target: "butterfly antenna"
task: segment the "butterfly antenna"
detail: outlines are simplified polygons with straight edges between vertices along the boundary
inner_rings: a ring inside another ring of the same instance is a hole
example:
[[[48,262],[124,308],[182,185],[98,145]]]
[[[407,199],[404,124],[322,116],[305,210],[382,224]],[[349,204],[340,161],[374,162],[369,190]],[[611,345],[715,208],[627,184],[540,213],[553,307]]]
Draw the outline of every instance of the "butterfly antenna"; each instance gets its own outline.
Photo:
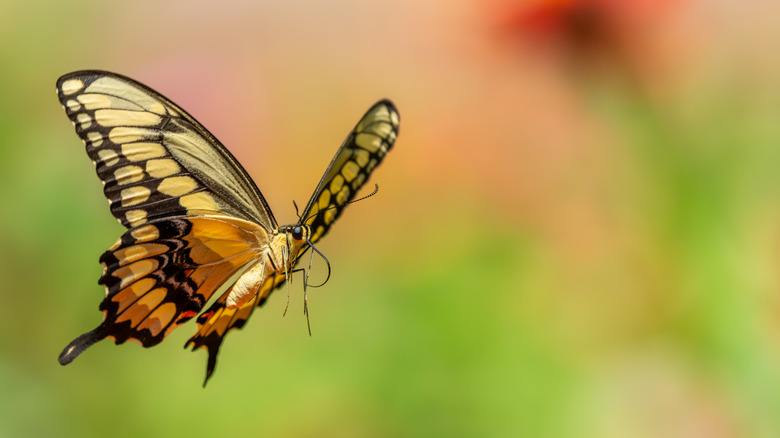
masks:
[[[370,193],[360,198],[349,201],[342,204],[338,204],[317,212],[308,217],[302,222],[306,223],[312,218],[326,211],[333,209],[341,208],[347,205],[361,201],[373,196],[378,193],[379,188],[378,184],[375,184],[375,189]]]
[[[307,273],[305,277],[306,285],[313,287],[320,287],[324,285],[328,282],[332,272],[331,267],[329,261],[320,251],[316,249],[312,242],[311,243],[307,238],[307,242],[313,251],[310,255],[309,269],[306,271]],[[321,283],[317,285],[312,285],[308,284],[308,276],[309,278],[308,272],[310,272],[312,264],[314,251],[321,257],[322,257],[326,264],[327,268],[327,275],[325,280]]]
[[[292,201],[294,206],[296,215],[300,221],[301,216],[299,212],[299,209],[297,204],[295,200]]]

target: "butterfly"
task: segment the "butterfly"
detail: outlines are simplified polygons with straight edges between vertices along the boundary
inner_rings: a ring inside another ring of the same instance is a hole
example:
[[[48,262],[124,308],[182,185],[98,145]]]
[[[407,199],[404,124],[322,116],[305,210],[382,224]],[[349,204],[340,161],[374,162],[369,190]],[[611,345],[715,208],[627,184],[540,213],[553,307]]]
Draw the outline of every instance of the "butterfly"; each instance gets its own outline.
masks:
[[[128,230],[99,258],[104,271],[98,282],[105,287],[106,295],[98,308],[105,314],[101,325],[73,340],[59,356],[59,362],[65,366],[93,344],[107,337],[120,344],[132,339],[147,348],[160,343],[173,329],[197,316],[197,330],[184,347],[207,348],[208,356],[205,384],[214,373],[218,351],[227,332],[243,327],[255,308],[264,304],[273,290],[290,278],[303,254],[327,232],[392,147],[398,135],[400,115],[390,100],[379,100],[365,114],[338,149],[296,224],[279,226],[260,190],[232,154],[204,127],[180,107],[148,87],[122,75],[103,71],[89,70],[69,73],[59,78],[56,85],[58,97],[94,164],[113,215]],[[207,309],[203,310],[215,291],[231,280],[235,280]],[[308,272],[304,270],[304,296]]]

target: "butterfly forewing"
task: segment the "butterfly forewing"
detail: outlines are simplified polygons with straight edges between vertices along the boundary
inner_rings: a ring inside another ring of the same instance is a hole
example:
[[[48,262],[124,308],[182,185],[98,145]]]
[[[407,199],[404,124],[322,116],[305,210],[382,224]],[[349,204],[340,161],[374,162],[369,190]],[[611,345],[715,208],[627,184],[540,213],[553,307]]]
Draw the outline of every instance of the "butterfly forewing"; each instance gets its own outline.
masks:
[[[98,175],[104,184],[104,192],[109,201],[112,214],[129,229],[156,218],[184,215],[218,214],[254,221],[273,231],[278,225],[260,192],[237,161],[206,129],[180,108],[154,91],[126,77],[106,72],[84,71],[62,76],[57,83],[58,97],[86,146],[87,153],[95,164]]]
[[[366,182],[370,174],[382,160],[393,145],[398,134],[400,118],[395,106],[387,99],[378,102],[369,109],[338,150],[317,187],[301,217],[301,224],[311,225],[313,243],[322,238],[349,202]]]

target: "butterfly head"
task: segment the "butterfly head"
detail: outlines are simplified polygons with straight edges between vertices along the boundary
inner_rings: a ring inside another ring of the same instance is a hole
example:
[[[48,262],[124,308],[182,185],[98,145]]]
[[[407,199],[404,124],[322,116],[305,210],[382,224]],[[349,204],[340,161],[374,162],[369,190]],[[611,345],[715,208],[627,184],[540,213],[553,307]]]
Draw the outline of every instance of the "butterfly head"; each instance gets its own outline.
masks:
[[[319,287],[325,284],[330,277],[331,268],[328,260],[314,245],[311,239],[313,233],[311,225],[298,223],[300,224],[279,227],[279,237],[284,236],[287,245],[285,249],[291,256],[285,260],[291,270],[295,262],[309,247],[321,257],[325,262],[327,266],[327,277],[320,285],[314,285],[308,284],[308,271],[311,269],[312,259],[309,260],[309,266],[305,274],[307,286],[315,287]]]
[[[295,260],[310,243],[311,234],[312,234],[310,225],[303,225],[298,224],[294,225],[288,225],[279,227],[278,231],[280,236],[284,236],[288,254],[292,255],[291,260]]]

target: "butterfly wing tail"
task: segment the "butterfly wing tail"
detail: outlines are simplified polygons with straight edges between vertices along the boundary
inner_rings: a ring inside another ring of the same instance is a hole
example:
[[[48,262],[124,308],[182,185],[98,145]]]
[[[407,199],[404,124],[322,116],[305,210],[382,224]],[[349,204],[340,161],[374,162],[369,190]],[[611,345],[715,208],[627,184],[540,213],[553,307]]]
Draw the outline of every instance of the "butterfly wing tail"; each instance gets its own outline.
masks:
[[[230,288],[225,294],[197,319],[199,328],[196,334],[186,342],[185,348],[190,348],[194,351],[199,348],[206,348],[208,352],[207,370],[204,382],[204,387],[214,372],[221,343],[229,330],[242,328],[245,323],[260,300],[260,296],[256,295],[248,302],[239,307],[231,309],[225,305],[226,297],[230,292]]]
[[[67,365],[92,345],[106,337],[106,334],[101,330],[103,326],[102,325],[97,328],[81,335],[68,344],[59,356],[58,360],[61,365]]]
[[[232,286],[204,312],[197,318],[198,332],[186,342],[185,348],[190,348],[194,351],[200,348],[206,348],[208,352],[207,370],[204,382],[204,387],[214,372],[220,347],[225,335],[231,330],[242,328],[251,315],[254,309],[263,305],[273,290],[284,282],[286,277],[280,274],[270,276],[262,283],[257,292],[249,301],[235,308],[231,308],[226,305],[227,297],[231,294]]]

